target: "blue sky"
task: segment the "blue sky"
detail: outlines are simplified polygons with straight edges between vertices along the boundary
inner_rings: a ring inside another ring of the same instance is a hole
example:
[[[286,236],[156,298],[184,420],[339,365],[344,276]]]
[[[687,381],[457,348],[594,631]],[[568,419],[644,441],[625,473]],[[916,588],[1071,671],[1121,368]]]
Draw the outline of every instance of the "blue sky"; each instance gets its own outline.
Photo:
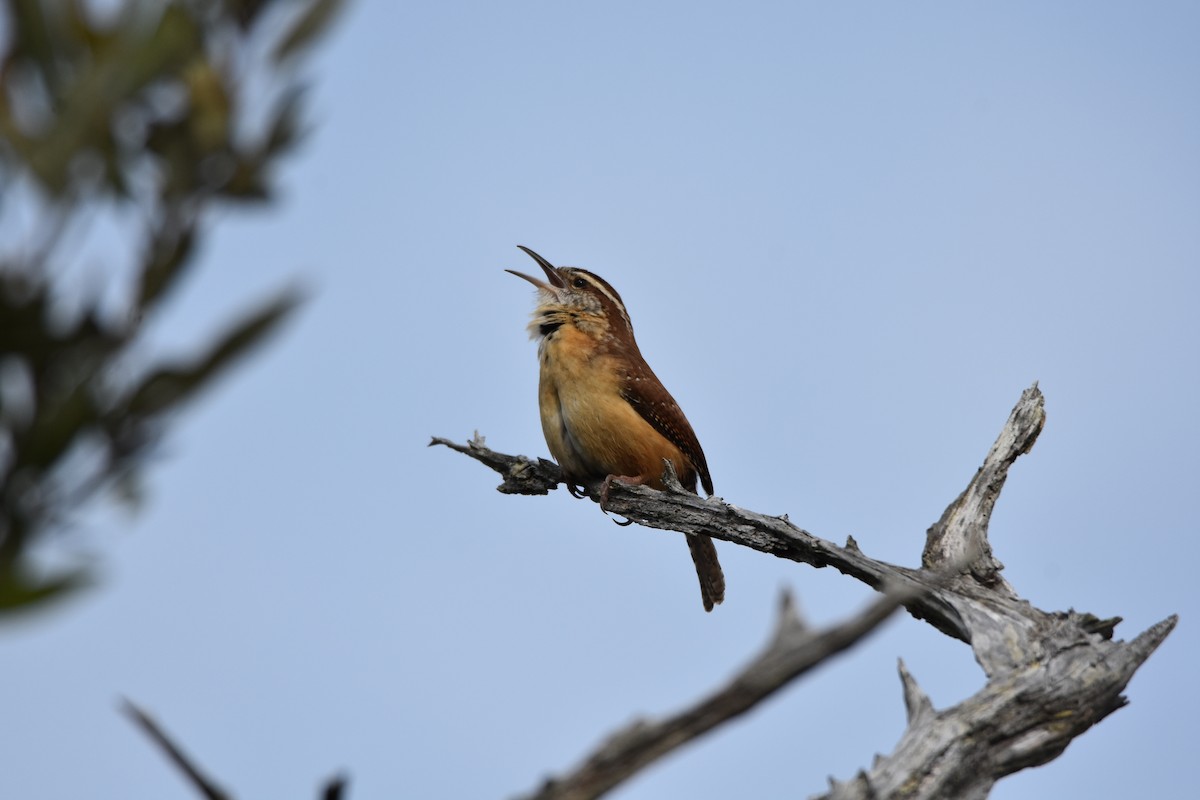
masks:
[[[536,348],[524,332],[534,293],[502,270],[533,267],[515,245],[600,273],[622,293],[647,359],[686,411],[705,449],[719,496],[840,542],[852,534],[867,555],[915,566],[927,528],[969,480],[1023,389],[1038,380],[1047,398],[1047,429],[1011,474],[993,519],[991,541],[1012,585],[1039,608],[1124,616],[1123,639],[1176,612],[1182,623],[1128,686],[1129,705],[1074,742],[1059,760],[1000,782],[993,798],[1184,796],[1197,737],[1195,521],[1200,273],[1200,10],[1192,3],[826,4],[354,4],[314,64],[313,137],[283,173],[284,200],[272,213],[218,214],[201,265],[158,326],[165,352],[195,341],[276,285],[300,283],[311,299],[280,337],[181,419],[148,481],[148,502],[136,516],[103,505],[81,521],[86,551],[100,555],[104,581],[84,597],[0,630],[3,688],[4,795],[27,797],[192,797],[189,787],[115,708],[126,695],[154,713],[212,775],[240,797],[313,797],[319,780],[344,769],[354,797],[507,797],[574,763],[606,733],[635,716],[676,710],[726,679],[766,640],[780,589],[791,588],[811,622],[831,623],[861,608],[871,593],[850,579],[718,543],[729,586],[725,605],[704,615],[682,537],[613,523],[561,491],[543,499],[499,496],[494,475],[451,451],[426,449],[427,437],[483,434],[500,450],[547,456],[536,412]],[[614,797],[807,797],[892,750],[904,726],[898,657],[940,708],[958,703],[984,685],[968,647],[899,616],[865,644],[794,685],[761,709],[663,761]]]

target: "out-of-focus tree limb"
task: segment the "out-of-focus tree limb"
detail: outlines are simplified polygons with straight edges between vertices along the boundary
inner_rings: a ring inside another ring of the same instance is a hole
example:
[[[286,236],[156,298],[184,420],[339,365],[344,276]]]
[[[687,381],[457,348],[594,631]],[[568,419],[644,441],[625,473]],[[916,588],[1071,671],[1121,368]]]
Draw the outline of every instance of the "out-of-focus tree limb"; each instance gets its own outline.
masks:
[[[164,753],[186,778],[201,796],[209,800],[233,800],[233,797],[216,785],[150,715],[129,700],[123,700],[122,709]],[[321,790],[320,797],[324,800],[340,800],[347,784],[347,778],[339,775],[328,780]]]
[[[214,784],[150,716],[132,702],[125,700],[123,704],[123,710],[146,734],[154,743],[160,747],[168,758],[186,777],[202,796],[208,800],[231,800],[230,796]]]
[[[911,590],[896,590],[888,593],[848,620],[820,631],[811,631],[797,614],[790,594],[783,595],[779,617],[773,635],[765,648],[720,689],[680,712],[659,720],[638,720],[610,735],[582,764],[565,775],[549,779],[536,792],[523,796],[521,800],[579,800],[601,795],[668,753],[720,725],[745,713],[817,665],[854,645],[891,616],[911,594]]]

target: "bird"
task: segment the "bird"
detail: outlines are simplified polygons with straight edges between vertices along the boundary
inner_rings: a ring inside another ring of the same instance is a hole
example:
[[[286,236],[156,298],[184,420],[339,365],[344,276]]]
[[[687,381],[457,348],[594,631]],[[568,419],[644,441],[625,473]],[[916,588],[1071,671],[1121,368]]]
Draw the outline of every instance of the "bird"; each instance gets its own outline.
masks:
[[[505,270],[537,286],[537,304],[527,330],[538,343],[539,371],[539,408],[544,437],[572,496],[584,497],[575,487],[603,480],[602,501],[612,481],[663,489],[664,460],[670,461],[682,487],[696,494],[697,479],[709,497],[713,492],[713,483],[704,452],[685,414],[641,355],[627,308],[616,290],[600,276],[579,267],[556,267],[528,247],[518,245],[544,272],[545,280],[514,270]],[[685,534],[697,573],[704,609],[710,611],[724,599],[725,581],[713,540],[707,535]]]

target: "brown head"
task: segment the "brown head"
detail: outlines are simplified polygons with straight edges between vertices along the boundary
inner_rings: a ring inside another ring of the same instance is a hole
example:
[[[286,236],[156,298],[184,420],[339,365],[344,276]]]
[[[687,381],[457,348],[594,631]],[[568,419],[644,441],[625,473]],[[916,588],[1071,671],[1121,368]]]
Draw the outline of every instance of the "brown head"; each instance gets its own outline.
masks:
[[[546,275],[546,281],[514,270],[505,270],[531,283],[539,289],[539,303],[529,330],[534,337],[545,336],[567,322],[597,336],[605,334],[633,344],[633,328],[624,304],[616,290],[605,280],[592,272],[576,267],[556,267],[530,248],[517,246],[536,261]]]

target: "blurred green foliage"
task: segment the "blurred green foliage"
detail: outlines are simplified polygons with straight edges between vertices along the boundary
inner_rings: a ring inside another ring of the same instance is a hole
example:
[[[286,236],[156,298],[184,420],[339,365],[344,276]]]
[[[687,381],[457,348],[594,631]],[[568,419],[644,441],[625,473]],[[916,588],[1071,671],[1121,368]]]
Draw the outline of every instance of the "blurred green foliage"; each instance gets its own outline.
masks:
[[[195,261],[206,215],[218,205],[270,203],[272,166],[298,141],[303,91],[296,69],[342,5],[338,0],[131,0],[94,5],[80,0],[0,0],[0,232],[6,231],[3,216],[33,207],[34,231],[17,242],[10,234],[0,241],[0,615],[31,607],[87,582],[88,568],[78,564],[50,571],[33,555],[36,544],[69,525],[73,512],[99,493],[130,490],[170,415],[279,324],[297,302],[292,292],[279,292],[210,341],[197,344],[198,357],[154,362],[146,358],[144,327]],[[119,312],[64,282],[62,264],[71,259],[72,233],[100,210],[133,211],[133,288]],[[250,84],[265,87],[274,103],[247,100]]]

